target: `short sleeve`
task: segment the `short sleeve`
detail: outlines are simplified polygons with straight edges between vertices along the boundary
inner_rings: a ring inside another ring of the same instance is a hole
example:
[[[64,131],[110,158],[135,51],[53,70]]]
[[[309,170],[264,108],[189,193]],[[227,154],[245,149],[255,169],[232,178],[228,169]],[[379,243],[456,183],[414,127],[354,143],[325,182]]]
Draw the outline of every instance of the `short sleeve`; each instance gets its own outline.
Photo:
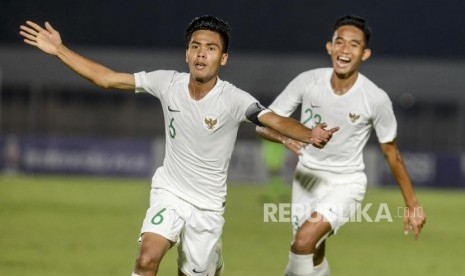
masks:
[[[304,93],[308,83],[309,72],[304,72],[295,77],[278,96],[272,103],[269,107],[272,111],[282,116],[289,117],[297,108],[302,101],[302,96]]]
[[[145,92],[153,95],[159,99],[161,92],[166,90],[169,86],[177,72],[168,70],[159,70],[153,71],[148,73],[144,71],[136,73],[134,73],[136,87],[135,90],[136,93]]]
[[[224,102],[224,106],[229,112],[232,117],[239,122],[246,121],[246,112],[249,107],[253,104],[259,101],[249,93],[237,88],[229,83],[228,82],[224,88],[224,93],[225,97]]]
[[[384,93],[383,95],[374,107],[373,114],[373,125],[377,135],[379,143],[387,143],[392,141],[396,138],[397,134],[397,123],[395,115],[393,110],[392,103],[388,96]]]

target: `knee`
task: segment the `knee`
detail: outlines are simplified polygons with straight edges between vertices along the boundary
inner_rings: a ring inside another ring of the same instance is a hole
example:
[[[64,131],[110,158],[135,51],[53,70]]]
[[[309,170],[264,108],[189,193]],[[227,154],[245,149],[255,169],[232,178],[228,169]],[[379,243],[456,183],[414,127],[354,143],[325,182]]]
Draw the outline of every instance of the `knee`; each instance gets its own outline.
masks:
[[[297,235],[291,246],[291,251],[296,254],[311,254],[315,253],[316,249],[316,241],[310,237],[307,237],[303,235]]]
[[[155,273],[159,270],[158,269],[160,263],[160,260],[158,260],[152,256],[150,256],[146,254],[141,254],[137,257],[136,262],[136,271],[146,272],[150,271]]]

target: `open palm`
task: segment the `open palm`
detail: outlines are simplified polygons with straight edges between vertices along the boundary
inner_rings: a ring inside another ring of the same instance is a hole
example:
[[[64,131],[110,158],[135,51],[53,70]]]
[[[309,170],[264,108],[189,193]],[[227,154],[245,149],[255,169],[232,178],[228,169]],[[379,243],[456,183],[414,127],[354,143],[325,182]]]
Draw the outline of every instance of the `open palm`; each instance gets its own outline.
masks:
[[[26,21],[26,24],[20,26],[20,35],[24,37],[24,42],[31,45],[36,47],[49,54],[53,55],[57,55],[59,47],[63,44],[59,33],[47,22],[45,22],[45,28],[43,28],[37,24],[31,21]]]

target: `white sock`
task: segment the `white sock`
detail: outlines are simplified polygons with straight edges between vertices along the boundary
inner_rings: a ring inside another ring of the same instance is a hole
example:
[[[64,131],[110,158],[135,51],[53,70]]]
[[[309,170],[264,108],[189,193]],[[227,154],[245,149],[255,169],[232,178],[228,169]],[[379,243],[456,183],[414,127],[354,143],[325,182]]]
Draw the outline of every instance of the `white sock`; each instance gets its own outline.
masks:
[[[289,252],[289,261],[286,269],[285,276],[310,276],[313,270],[313,254],[303,255],[294,254],[293,252]]]
[[[312,274],[310,275],[315,276],[329,276],[330,274],[329,264],[326,258],[324,258],[322,262],[318,265],[314,266],[314,270]]]
[[[142,276],[133,272],[131,275],[132,276]]]

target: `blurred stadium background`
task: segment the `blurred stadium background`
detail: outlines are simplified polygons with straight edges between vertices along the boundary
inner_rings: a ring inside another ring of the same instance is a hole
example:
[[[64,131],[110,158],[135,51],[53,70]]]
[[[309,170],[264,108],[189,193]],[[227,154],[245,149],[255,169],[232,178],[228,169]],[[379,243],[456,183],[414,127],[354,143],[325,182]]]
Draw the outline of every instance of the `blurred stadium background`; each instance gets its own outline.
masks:
[[[371,45],[374,55],[362,67],[362,72],[391,95],[399,125],[398,140],[411,176],[417,188],[430,192],[445,188],[461,193],[465,185],[465,55],[464,47],[465,1],[444,0],[439,3],[419,1],[296,1],[151,1],[147,0],[132,2],[117,0],[93,1],[89,0],[71,1],[46,0],[34,2],[23,0],[1,0],[0,5],[0,173],[0,186],[5,197],[11,194],[5,190],[13,175],[51,175],[123,177],[147,183],[155,167],[162,163],[164,144],[163,121],[158,101],[153,96],[113,91],[99,90],[73,73],[58,61],[21,42],[18,26],[29,19],[39,22],[49,21],[61,34],[67,46],[116,70],[130,72],[164,69],[187,70],[184,60],[184,28],[193,17],[203,14],[214,14],[232,23],[232,32],[229,64],[221,70],[220,77],[253,94],[267,105],[297,73],[316,67],[331,66],[323,46],[330,37],[333,23],[342,14],[356,14],[367,18],[374,32]],[[264,164],[261,144],[251,124],[243,124],[232,160],[229,178],[232,188],[255,185],[259,192],[270,179]],[[395,187],[376,140],[372,136],[365,154],[369,183],[374,189]],[[284,178],[290,178],[296,159],[289,154],[284,162]],[[14,229],[2,225],[0,235]],[[455,266],[454,272],[465,270],[463,266]],[[0,201],[3,211],[9,208]]]
[[[373,29],[372,47],[374,54],[361,70],[391,95],[399,123],[399,143],[406,156],[406,161],[416,185],[464,187],[465,110],[464,81],[465,69],[464,30],[453,26],[462,26],[465,21],[460,13],[465,4],[459,1],[445,0],[439,5],[417,1],[404,2],[397,0],[386,3],[365,3],[359,0],[345,3],[286,1],[258,1],[253,4],[243,1],[228,1],[221,3],[214,1],[187,2],[181,1],[139,1],[129,4],[125,1],[43,1],[35,3],[20,0],[0,2],[0,80],[1,86],[0,127],[0,168],[7,171],[109,174],[149,176],[161,160],[163,145],[163,123],[157,100],[149,95],[134,95],[122,92],[104,93],[74,74],[56,60],[21,42],[17,27],[28,19],[40,22],[48,20],[60,31],[66,44],[81,53],[118,70],[129,72],[160,69],[185,70],[183,29],[194,16],[209,13],[225,18],[233,27],[229,64],[222,70],[221,77],[248,91],[267,104],[300,72],[319,66],[329,66],[329,60],[325,53],[324,44],[330,37],[333,22],[341,15],[351,13],[367,17]],[[253,126],[245,125],[241,129],[229,179],[264,182],[266,176]],[[373,136],[367,151],[367,171],[372,185],[392,184]],[[291,172],[294,161],[290,160],[287,171]]]

